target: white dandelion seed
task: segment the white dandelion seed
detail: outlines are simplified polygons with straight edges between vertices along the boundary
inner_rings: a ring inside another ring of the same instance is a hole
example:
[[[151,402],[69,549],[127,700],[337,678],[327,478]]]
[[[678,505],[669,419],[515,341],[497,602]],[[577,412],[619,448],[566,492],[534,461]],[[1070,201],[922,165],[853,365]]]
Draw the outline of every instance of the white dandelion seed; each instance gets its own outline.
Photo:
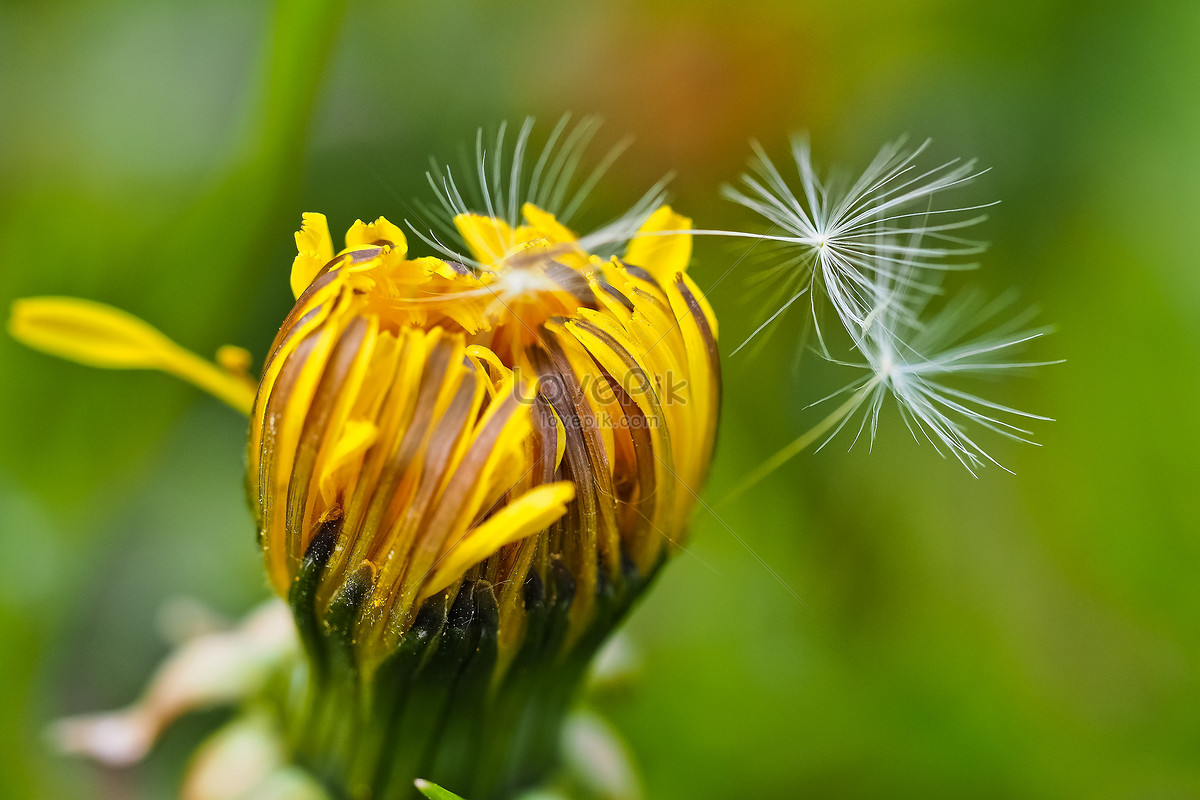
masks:
[[[1047,421],[1051,418],[1019,410],[957,387],[960,378],[988,378],[996,374],[1059,362],[1022,360],[1017,356],[1026,345],[1049,332],[1049,327],[1026,329],[1027,313],[996,323],[1011,301],[1007,296],[988,303],[980,293],[966,292],[948,303],[919,328],[901,317],[872,321],[857,348],[866,361],[858,365],[870,375],[848,389],[861,397],[861,406],[851,409],[826,441],[860,411],[861,420],[851,448],[865,434],[872,445],[876,437],[881,410],[888,395],[894,398],[902,420],[916,441],[928,441],[939,454],[952,456],[973,473],[988,462],[1010,472],[977,442],[973,427],[985,429],[1009,439],[1034,444],[1031,431],[1023,427],[1029,419]]]
[[[791,148],[801,191],[796,192],[760,146],[755,144],[751,171],[741,177],[741,188],[723,187],[724,196],[754,211],[784,233],[760,237],[792,246],[790,255],[772,267],[778,308],[737,349],[747,344],[801,298],[807,296],[822,349],[826,346],[819,327],[818,290],[826,296],[837,316],[852,337],[863,335],[872,312],[888,299],[877,295],[880,278],[890,280],[904,273],[904,280],[936,288],[943,271],[973,268],[961,259],[982,252],[983,243],[961,238],[956,232],[983,221],[984,215],[965,216],[995,203],[949,208],[933,207],[936,195],[965,184],[982,174],[974,161],[952,160],[930,169],[920,169],[916,162],[929,143],[907,150],[902,139],[884,147],[853,184],[834,176],[822,179],[814,168],[807,138],[795,137]]]
[[[878,305],[868,314],[853,347],[865,357],[860,366],[870,374],[851,391],[862,396],[861,420],[851,448],[866,434],[871,446],[875,442],[882,406],[889,395],[894,398],[902,420],[916,441],[927,440],[939,454],[953,456],[973,474],[988,462],[1010,472],[978,444],[971,428],[986,429],[1006,438],[1036,445],[1025,422],[1050,419],[994,402],[956,386],[962,378],[989,378],[1006,371],[1021,370],[1057,362],[1020,360],[1017,356],[1029,343],[1051,331],[1048,327],[1026,328],[1036,312],[1031,310],[1004,318],[1015,297],[1011,292],[989,301],[978,291],[963,292],[931,315],[925,314],[933,295],[940,291],[939,282],[924,282],[917,277],[925,267],[914,254],[895,262],[894,269],[875,271],[871,287]],[[924,230],[917,224],[905,240],[892,237],[897,252],[907,245],[909,254],[919,252]],[[859,409],[855,408],[840,422],[831,439]]]
[[[851,337],[852,349],[863,357],[860,362],[825,357],[835,363],[864,371],[865,375],[813,404],[818,405],[839,397],[847,398],[818,424],[770,458],[735,486],[725,500],[743,493],[803,450],[820,441],[819,452],[855,420],[859,422],[850,449],[865,437],[869,447],[874,446],[884,405],[889,397],[893,398],[902,420],[916,442],[927,441],[939,455],[955,457],[973,476],[988,462],[1012,473],[979,444],[976,428],[990,431],[1002,437],[1035,445],[1028,421],[1050,421],[1049,417],[1026,412],[988,399],[958,386],[962,379],[993,378],[998,374],[1061,362],[1024,360],[1017,356],[1031,342],[1051,332],[1049,327],[1028,328],[1034,310],[1003,318],[1013,301],[1012,292],[988,302],[980,292],[964,292],[930,315],[925,313],[933,296],[940,292],[939,283],[916,278],[924,268],[915,254],[896,261],[891,269],[873,271],[870,290],[877,303]],[[906,244],[911,255],[920,251],[921,226],[915,226],[906,241],[893,235],[893,241]]]
[[[979,293],[967,292],[952,300],[922,325],[907,321],[904,311],[885,311],[869,322],[867,332],[854,344],[863,361],[830,361],[864,371],[866,375],[812,404],[810,408],[841,396],[847,398],[818,424],[778,452],[739,482],[722,502],[742,494],[804,450],[820,441],[818,452],[855,421],[859,422],[850,449],[865,437],[870,447],[875,441],[886,399],[893,398],[902,420],[916,442],[927,441],[939,455],[955,457],[973,476],[988,463],[1012,473],[979,444],[976,428],[990,431],[1004,438],[1037,445],[1025,425],[1030,421],[1053,421],[1048,417],[1016,409],[958,387],[961,378],[993,378],[996,374],[1062,362],[1023,360],[1017,356],[1029,343],[1051,332],[1049,327],[1027,328],[1030,312],[995,323],[1010,303],[1008,296],[987,303]]]

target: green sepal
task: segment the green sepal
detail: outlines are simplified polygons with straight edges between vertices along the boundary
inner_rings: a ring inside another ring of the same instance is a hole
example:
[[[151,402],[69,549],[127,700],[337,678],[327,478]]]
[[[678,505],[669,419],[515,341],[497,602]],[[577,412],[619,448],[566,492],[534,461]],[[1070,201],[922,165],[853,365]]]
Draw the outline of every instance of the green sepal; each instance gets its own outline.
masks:
[[[411,694],[410,688],[418,671],[436,649],[447,618],[449,599],[446,591],[429,598],[422,604],[410,629],[404,634],[396,651],[382,662],[371,677],[366,701],[372,713],[367,714],[368,724],[351,770],[351,785],[366,783],[373,786],[381,786],[389,769],[389,762],[380,756],[389,748],[397,733],[397,728]]]
[[[316,607],[317,592],[322,574],[331,555],[340,532],[341,520],[329,520],[321,525],[307,548],[299,570],[288,593],[288,601],[302,643],[314,673],[322,677],[326,668],[325,647]]]
[[[370,595],[375,586],[376,570],[369,562],[363,562],[345,581],[334,595],[323,622],[330,667],[336,679],[358,680],[358,661],[355,652],[355,624],[363,603]]]
[[[418,774],[430,743],[438,738],[446,707],[455,683],[474,646],[472,624],[475,613],[475,587],[473,583],[462,584],[448,614],[436,648],[420,667],[408,695],[408,702],[397,720],[394,732],[409,743],[387,766],[387,775],[383,782],[382,798],[401,798],[412,792],[408,782],[413,774]]]
[[[439,736],[431,738],[422,771],[443,780],[454,778],[453,782],[465,785],[466,776],[459,777],[464,765],[472,762],[472,754],[479,752],[481,740],[488,732],[488,701],[499,653],[499,634],[500,618],[498,602],[491,584],[481,580],[475,583],[475,614],[472,622],[474,646],[473,651],[454,684],[452,697],[443,718],[443,728]]]

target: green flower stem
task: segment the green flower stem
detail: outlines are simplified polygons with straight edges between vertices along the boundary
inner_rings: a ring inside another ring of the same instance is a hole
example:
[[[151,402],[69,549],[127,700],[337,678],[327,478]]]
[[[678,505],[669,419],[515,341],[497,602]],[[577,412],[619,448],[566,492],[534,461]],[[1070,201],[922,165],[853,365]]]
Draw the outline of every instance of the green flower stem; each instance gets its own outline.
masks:
[[[878,383],[878,379],[872,379],[852,394],[849,399],[816,425],[764,462],[734,486],[717,504],[718,506],[726,504],[757,484],[785,463],[807,448],[841,422],[859,406]]]

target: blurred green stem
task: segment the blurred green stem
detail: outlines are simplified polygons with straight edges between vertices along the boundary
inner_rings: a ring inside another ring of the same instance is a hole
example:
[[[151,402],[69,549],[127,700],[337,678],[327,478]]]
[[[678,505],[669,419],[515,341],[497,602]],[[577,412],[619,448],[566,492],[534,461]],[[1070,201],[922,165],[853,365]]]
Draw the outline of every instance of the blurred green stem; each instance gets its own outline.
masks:
[[[286,174],[288,165],[294,164],[302,155],[308,127],[322,77],[345,10],[345,0],[277,0],[261,90],[260,116],[255,120],[249,145],[253,161],[263,164],[269,171]]]
[[[778,452],[755,469],[729,491],[716,505],[721,507],[757,484],[777,469],[811,445],[818,439],[840,423],[861,404],[878,383],[878,379],[872,379],[852,394],[850,398],[815,426]]]
[[[253,97],[243,139],[229,165],[166,232],[166,240],[187,244],[173,254],[172,271],[181,281],[154,281],[146,288],[165,306],[176,308],[170,331],[185,341],[216,333],[227,341],[242,334],[232,326],[245,317],[260,275],[270,268],[280,274],[281,297],[286,296],[286,275],[275,254],[280,244],[289,240],[301,213],[296,201],[301,180],[304,153],[323,74],[336,40],[345,7],[345,0],[278,0],[262,56],[257,89]],[[185,281],[190,303],[173,302],[181,289],[179,282]],[[214,251],[224,263],[213,269]]]

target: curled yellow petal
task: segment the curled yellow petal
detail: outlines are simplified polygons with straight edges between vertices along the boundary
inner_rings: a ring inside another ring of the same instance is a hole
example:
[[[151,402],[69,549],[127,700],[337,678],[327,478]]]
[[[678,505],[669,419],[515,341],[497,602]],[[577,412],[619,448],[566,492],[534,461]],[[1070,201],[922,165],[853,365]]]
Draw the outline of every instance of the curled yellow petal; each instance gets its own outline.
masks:
[[[692,220],[676,213],[667,205],[659,208],[647,219],[628,246],[624,259],[628,263],[642,268],[654,276],[663,285],[673,282],[676,274],[686,271],[692,252],[692,237],[690,233],[664,233],[668,231],[689,231],[692,227]]]
[[[307,212],[302,215],[302,228],[295,235],[298,254],[293,263],[290,282],[294,296],[298,298],[327,263],[333,259],[334,251],[326,217],[322,213]]]
[[[569,229],[557,220],[554,215],[530,203],[525,203],[522,207],[522,213],[528,224],[536,230],[540,236],[545,238],[548,244],[554,245],[567,244],[574,244],[577,240],[576,235]]]
[[[565,514],[567,506],[575,497],[575,485],[567,480],[535,487],[494,514],[451,547],[441,558],[421,591],[422,598],[435,594],[451,584],[469,568],[505,545],[519,540],[546,528]]]
[[[460,214],[454,218],[454,223],[473,258],[486,265],[491,265],[503,260],[515,246],[515,238],[511,227],[503,220],[472,214]]]
[[[129,313],[105,304],[77,298],[61,297],[37,297],[17,300],[13,303],[9,326],[10,335],[29,347],[89,366],[117,369],[157,369],[178,377],[206,391],[247,415],[256,391],[256,385],[244,376],[233,374],[181,347],[155,328]]]
[[[319,487],[323,497],[331,504],[336,500],[336,486],[335,477],[340,470],[361,456],[376,441],[379,431],[378,426],[365,420],[348,420],[344,431],[337,441],[332,452],[323,466],[319,480]]]
[[[404,253],[407,251],[407,242],[403,231],[397,226],[381,216],[369,224],[358,219],[347,233],[345,241],[348,249],[379,244],[390,244],[394,250]]]

